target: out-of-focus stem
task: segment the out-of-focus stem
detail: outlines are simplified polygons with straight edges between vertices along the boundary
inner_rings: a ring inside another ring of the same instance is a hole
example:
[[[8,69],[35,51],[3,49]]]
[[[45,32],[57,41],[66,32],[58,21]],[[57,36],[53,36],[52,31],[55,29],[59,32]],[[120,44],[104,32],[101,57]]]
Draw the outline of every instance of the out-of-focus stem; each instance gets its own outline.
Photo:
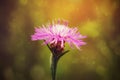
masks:
[[[52,76],[52,80],[56,80],[56,72],[58,60],[57,56],[53,55],[52,54],[51,61],[51,68]]]

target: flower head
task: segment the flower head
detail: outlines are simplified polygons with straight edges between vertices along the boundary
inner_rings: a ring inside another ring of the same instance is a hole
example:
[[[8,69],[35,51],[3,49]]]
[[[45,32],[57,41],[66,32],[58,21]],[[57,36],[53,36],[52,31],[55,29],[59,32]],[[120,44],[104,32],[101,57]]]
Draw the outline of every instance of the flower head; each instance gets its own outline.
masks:
[[[55,23],[45,26],[43,26],[39,28],[35,28],[35,32],[31,37],[33,41],[36,40],[45,40],[46,44],[50,44],[50,47],[55,49],[62,50],[64,49],[64,46],[65,42],[69,42],[67,43],[72,46],[73,45],[74,45],[79,49],[81,48],[79,47],[86,44],[82,39],[87,37],[85,36],[83,36],[79,33],[77,28],[72,28],[68,27],[68,26],[67,22],[62,22],[61,24],[59,20],[57,23]]]

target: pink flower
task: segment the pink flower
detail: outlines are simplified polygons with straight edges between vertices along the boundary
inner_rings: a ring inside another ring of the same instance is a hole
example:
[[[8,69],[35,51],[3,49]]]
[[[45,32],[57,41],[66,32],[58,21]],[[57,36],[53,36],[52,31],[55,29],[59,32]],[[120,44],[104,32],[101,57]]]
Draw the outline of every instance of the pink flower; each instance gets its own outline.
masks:
[[[65,42],[69,42],[67,43],[72,46],[73,45],[74,45],[79,49],[81,48],[79,47],[86,44],[82,39],[87,37],[85,36],[83,36],[79,33],[77,28],[71,28],[67,26],[69,25],[65,22],[62,22],[62,25],[59,20],[58,22],[54,24],[54,23],[50,25],[44,26],[37,28],[35,28],[35,32],[31,37],[33,41],[38,40],[45,40],[46,44],[50,44],[50,47],[56,47],[57,45],[57,49],[63,49],[64,47]]]

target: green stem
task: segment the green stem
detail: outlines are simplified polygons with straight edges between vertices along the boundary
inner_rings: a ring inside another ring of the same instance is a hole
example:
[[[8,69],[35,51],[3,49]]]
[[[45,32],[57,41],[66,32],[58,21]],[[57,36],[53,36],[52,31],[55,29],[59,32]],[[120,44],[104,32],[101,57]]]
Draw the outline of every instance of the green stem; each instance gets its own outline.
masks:
[[[61,57],[68,52],[70,51],[68,50],[58,55],[55,55],[55,53],[52,53],[51,62],[51,68],[52,76],[52,80],[56,80],[56,71],[58,62]]]
[[[51,60],[52,58],[51,64],[51,68],[52,76],[52,80],[56,80],[56,72],[58,60],[57,56],[53,55],[52,54]]]

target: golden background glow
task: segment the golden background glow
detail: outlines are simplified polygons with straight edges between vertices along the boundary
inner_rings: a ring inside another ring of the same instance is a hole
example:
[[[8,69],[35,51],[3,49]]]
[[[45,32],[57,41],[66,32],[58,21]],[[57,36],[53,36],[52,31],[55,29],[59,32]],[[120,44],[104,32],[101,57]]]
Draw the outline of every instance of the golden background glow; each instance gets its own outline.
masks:
[[[82,51],[78,51],[77,49],[71,49],[66,43],[66,50],[70,49],[70,52],[66,54],[66,55],[62,57],[58,64],[57,75],[57,80],[120,80],[120,44],[120,8],[120,4],[119,0],[1,0],[0,3],[0,28],[1,26],[0,33],[1,38],[0,45],[1,43],[0,56],[0,80],[51,80],[50,65],[50,54],[51,54],[47,46],[41,45],[43,41],[31,41],[31,37],[30,37],[34,32],[34,27],[37,27],[50,22],[50,23],[54,20],[61,19],[68,20],[70,28],[71,27],[77,27],[81,33],[81,34],[89,36],[83,41],[87,42],[87,45],[81,47]]]

